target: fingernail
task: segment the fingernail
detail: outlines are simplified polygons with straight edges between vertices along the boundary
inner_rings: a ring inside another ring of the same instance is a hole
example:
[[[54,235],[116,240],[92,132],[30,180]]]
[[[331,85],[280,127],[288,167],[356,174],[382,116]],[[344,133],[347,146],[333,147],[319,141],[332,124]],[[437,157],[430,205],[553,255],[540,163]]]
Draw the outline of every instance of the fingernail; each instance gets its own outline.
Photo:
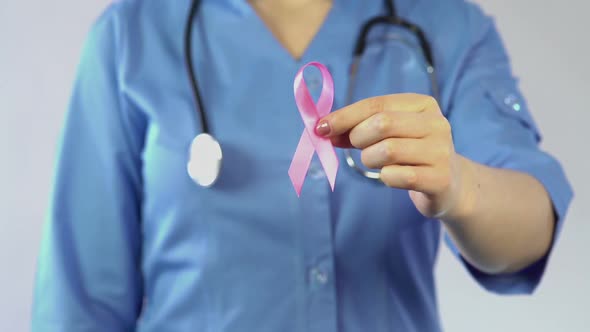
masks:
[[[316,129],[316,134],[320,136],[325,136],[329,135],[331,130],[328,122],[324,120],[321,120],[317,125],[315,131]]]

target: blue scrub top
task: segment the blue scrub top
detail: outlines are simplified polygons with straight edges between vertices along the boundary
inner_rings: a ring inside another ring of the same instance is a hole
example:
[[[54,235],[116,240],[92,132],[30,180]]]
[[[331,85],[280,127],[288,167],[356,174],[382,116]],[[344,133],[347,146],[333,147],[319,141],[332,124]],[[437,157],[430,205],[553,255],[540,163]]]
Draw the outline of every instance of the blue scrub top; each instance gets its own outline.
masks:
[[[342,162],[333,193],[316,157],[298,199],[286,172],[304,127],[294,102],[292,80],[301,65],[313,60],[327,64],[335,79],[335,109],[344,106],[353,46],[362,23],[373,16],[385,13],[383,1],[338,0],[301,60],[293,60],[247,3],[240,0],[205,1],[195,22],[193,55],[211,129],[223,146],[225,161],[218,184],[208,190],[195,185],[186,173],[187,151],[200,126],[183,61],[183,31],[190,1],[123,0],[113,3],[93,26],[84,49],[60,146],[54,187],[38,267],[33,314],[33,331],[144,331],[328,332],[345,331],[441,331],[433,272],[441,231],[440,222],[424,218],[413,206],[406,191],[389,188],[355,173]],[[540,134],[512,75],[509,60],[493,22],[475,6],[460,0],[397,0],[399,15],[421,26],[432,44],[441,92],[440,105],[452,125],[456,151],[479,163],[528,173],[543,183],[553,202],[559,230],[572,194],[559,162],[539,149]],[[361,64],[354,99],[399,92],[433,93],[420,56],[414,49],[415,40],[403,29],[374,29]],[[507,294],[533,292],[543,274],[546,258],[519,272],[506,275],[487,275],[464,262],[448,237],[446,242],[478,283],[490,291]],[[313,94],[322,90],[320,73],[310,69],[305,75]],[[408,43],[396,41],[393,35],[404,35]]]

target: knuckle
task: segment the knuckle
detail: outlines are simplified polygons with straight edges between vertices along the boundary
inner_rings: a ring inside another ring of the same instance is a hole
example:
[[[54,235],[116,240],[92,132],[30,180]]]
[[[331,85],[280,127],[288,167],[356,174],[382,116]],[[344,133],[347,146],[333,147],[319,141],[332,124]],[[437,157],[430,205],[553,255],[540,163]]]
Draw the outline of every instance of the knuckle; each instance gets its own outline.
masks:
[[[411,190],[415,190],[418,187],[419,179],[418,173],[413,169],[409,167],[405,173],[405,179],[406,187]]]
[[[375,115],[374,126],[375,124],[375,129],[379,134],[384,135],[388,133],[391,130],[392,122],[390,118],[387,114],[383,113],[379,113]]]
[[[360,148],[361,140],[360,136],[357,133],[353,128],[348,135],[349,140],[351,145],[356,148]]]
[[[367,150],[362,150],[361,153],[361,160],[362,164],[369,168],[372,168],[376,165],[373,165],[371,156],[367,152]]]
[[[384,145],[383,149],[383,153],[386,159],[391,162],[395,161],[397,157],[398,153],[396,145],[395,145],[390,142],[385,142]]]
[[[443,133],[450,133],[451,129],[451,126],[448,120],[443,116],[438,116],[438,129]]]
[[[451,132],[451,127],[449,121],[443,116],[435,116],[431,118],[429,122],[431,127],[434,132],[439,133],[447,134]]]
[[[441,114],[438,102],[433,96],[427,95],[422,95],[419,100],[423,107],[423,111],[429,113],[433,113]]]
[[[385,105],[385,101],[383,97],[373,97],[368,100],[369,108],[369,109],[375,113],[380,113],[384,111]]]
[[[424,95],[426,96],[424,97],[427,105],[430,106],[434,105],[438,105],[438,103],[436,99],[432,96],[428,95]]]

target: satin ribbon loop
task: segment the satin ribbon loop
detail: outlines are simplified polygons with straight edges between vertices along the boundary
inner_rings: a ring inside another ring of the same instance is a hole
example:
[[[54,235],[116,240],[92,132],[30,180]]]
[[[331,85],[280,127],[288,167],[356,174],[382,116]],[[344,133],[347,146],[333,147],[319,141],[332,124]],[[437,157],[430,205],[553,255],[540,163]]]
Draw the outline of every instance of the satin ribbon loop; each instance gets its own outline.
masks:
[[[319,120],[330,113],[334,99],[334,86],[333,79],[327,68],[322,64],[318,62],[310,62],[300,68],[295,77],[294,84],[294,94],[296,104],[303,121],[305,128],[300,138],[299,143],[295,152],[288,172],[298,197],[299,196],[314,153],[317,152],[319,159],[327,177],[332,191],[334,191],[336,176],[339,164],[339,161],[331,141],[327,138],[319,136],[315,133],[315,128]],[[310,94],[307,86],[303,77],[304,70],[309,66],[313,66],[319,69],[322,76],[323,81],[321,94],[316,105]]]

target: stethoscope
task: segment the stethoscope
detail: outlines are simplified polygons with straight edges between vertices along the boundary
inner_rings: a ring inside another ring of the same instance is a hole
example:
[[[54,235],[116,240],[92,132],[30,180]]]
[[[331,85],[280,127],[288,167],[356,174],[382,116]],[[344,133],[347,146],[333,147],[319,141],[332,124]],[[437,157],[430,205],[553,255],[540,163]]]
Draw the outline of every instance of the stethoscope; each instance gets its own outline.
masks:
[[[190,85],[200,118],[201,127],[202,131],[193,140],[190,147],[189,156],[187,167],[188,174],[195,183],[203,187],[210,187],[215,184],[220,174],[223,158],[222,147],[211,133],[205,110],[199,90],[197,79],[192,58],[192,41],[193,21],[200,8],[201,0],[192,0],[189,13],[185,27],[184,40],[184,54],[187,72],[190,80]],[[387,39],[401,42],[412,48],[419,48],[421,52],[424,65],[430,81],[433,96],[438,100],[439,92],[432,52],[429,43],[420,27],[399,17],[396,12],[394,0],[385,0],[387,14],[383,16],[377,16],[368,20],[362,27],[354,48],[353,59],[350,69],[346,98],[346,105],[350,104],[353,99],[354,85],[358,71],[361,58],[365,50],[367,38],[372,28],[379,25],[397,26],[406,29],[414,35],[419,45],[417,47],[414,42],[407,39],[400,35],[387,35]],[[351,152],[347,149],[345,153],[347,164],[353,169],[367,178],[376,180],[380,180],[380,171],[365,169],[356,162],[352,156]]]

